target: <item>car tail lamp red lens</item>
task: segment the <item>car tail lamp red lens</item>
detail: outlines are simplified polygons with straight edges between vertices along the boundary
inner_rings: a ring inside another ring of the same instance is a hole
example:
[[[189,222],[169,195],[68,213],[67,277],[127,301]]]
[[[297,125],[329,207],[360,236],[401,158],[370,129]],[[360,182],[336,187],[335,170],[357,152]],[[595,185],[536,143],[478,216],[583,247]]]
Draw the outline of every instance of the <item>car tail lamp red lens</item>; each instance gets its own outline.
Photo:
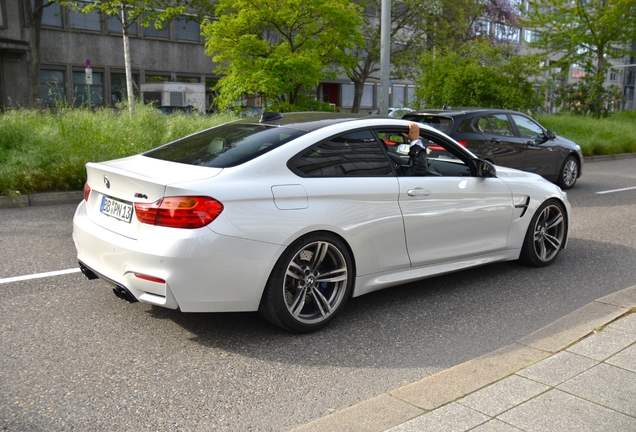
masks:
[[[153,203],[134,203],[135,209],[138,220],[142,223],[166,227],[190,229],[204,227],[216,219],[223,210],[223,205],[218,201],[210,197],[188,196],[182,196],[180,197],[167,197],[159,200]]]
[[[88,201],[89,196],[91,191],[91,189],[87,182],[86,182],[84,186],[84,200],[87,201]]]
[[[138,273],[134,273],[135,277],[139,278],[140,279],[150,281],[152,282],[165,284],[167,282],[163,279],[159,278],[143,274]]]
[[[461,146],[466,147],[467,147],[468,143],[465,141],[457,141]]]

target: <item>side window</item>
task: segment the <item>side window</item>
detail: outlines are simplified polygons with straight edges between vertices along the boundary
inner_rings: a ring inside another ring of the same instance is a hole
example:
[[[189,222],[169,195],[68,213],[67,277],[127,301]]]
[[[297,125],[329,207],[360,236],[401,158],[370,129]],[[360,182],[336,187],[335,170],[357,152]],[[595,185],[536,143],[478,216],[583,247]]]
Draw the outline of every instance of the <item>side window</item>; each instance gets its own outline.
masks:
[[[507,115],[503,114],[494,115],[489,117],[492,126],[492,133],[496,135],[503,136],[514,136],[513,130]]]
[[[312,177],[385,176],[394,174],[386,156],[379,143],[371,131],[364,130],[345,135],[337,136],[311,148],[291,160],[289,164],[290,169],[301,175]]]
[[[493,134],[491,123],[487,117],[482,117],[478,119],[477,123],[477,127],[480,132],[484,133]]]
[[[475,118],[469,118],[462,121],[458,127],[457,132],[462,133],[479,133],[483,131],[480,127],[480,121],[483,119]],[[487,118],[486,121],[487,124]]]
[[[427,149],[427,161],[430,175],[437,176],[451,177],[458,176],[471,176],[471,172],[465,155],[460,152],[452,145],[442,138],[423,133],[422,140]]]
[[[517,115],[511,115],[518,128],[520,135],[525,138],[536,139],[544,136],[544,132],[542,127],[535,122],[528,118],[523,116]]]

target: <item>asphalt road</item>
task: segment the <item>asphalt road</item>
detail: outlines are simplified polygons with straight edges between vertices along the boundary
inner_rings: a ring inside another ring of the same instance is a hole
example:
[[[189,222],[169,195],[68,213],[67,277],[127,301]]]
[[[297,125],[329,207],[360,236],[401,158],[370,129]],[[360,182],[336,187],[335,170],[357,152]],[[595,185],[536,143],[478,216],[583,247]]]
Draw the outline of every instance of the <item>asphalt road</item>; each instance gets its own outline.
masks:
[[[587,163],[582,179],[568,194],[574,208],[569,247],[550,268],[530,269],[515,263],[497,264],[396,287],[351,300],[330,327],[313,335],[293,335],[268,325],[256,313],[226,314],[186,314],[138,303],[130,305],[116,298],[107,283],[87,280],[79,273],[3,283],[7,278],[76,267],[71,231],[73,204],[0,210],[0,430],[23,431],[175,430],[284,431],[503,347],[602,296],[636,284],[636,189],[600,194],[596,192],[636,187],[636,159]]]

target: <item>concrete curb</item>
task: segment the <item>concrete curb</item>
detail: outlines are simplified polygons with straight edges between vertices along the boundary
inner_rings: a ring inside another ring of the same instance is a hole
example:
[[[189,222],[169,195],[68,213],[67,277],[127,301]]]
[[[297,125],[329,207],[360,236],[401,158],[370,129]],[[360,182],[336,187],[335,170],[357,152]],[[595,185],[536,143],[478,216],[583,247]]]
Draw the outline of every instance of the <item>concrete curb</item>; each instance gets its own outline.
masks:
[[[454,401],[511,375],[559,352],[604,326],[626,314],[636,307],[636,285],[601,298],[577,310],[510,345],[410,384],[293,429],[293,432],[326,432],[334,430],[356,432],[382,432]]]
[[[28,195],[19,195],[15,198],[7,196],[0,196],[0,208],[12,208],[34,206],[38,206],[62,204],[79,204],[83,198],[83,191],[70,191],[66,192],[59,192],[39,193]]]
[[[598,162],[614,160],[618,160],[636,158],[636,153],[623,153],[625,154],[606,155],[602,155],[584,156],[584,162]]]

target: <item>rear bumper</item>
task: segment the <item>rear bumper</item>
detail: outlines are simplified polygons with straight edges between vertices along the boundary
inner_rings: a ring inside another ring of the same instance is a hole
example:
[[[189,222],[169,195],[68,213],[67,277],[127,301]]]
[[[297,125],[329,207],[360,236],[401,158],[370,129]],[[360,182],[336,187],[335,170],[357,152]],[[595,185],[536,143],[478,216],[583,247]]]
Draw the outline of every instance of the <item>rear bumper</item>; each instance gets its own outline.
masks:
[[[282,246],[219,235],[207,228],[191,230],[153,227],[137,239],[131,239],[103,228],[90,221],[83,201],[77,208],[73,221],[73,234],[78,260],[99,277],[116,286],[124,287],[139,301],[186,312],[256,311],[270,271],[284,247]]]

